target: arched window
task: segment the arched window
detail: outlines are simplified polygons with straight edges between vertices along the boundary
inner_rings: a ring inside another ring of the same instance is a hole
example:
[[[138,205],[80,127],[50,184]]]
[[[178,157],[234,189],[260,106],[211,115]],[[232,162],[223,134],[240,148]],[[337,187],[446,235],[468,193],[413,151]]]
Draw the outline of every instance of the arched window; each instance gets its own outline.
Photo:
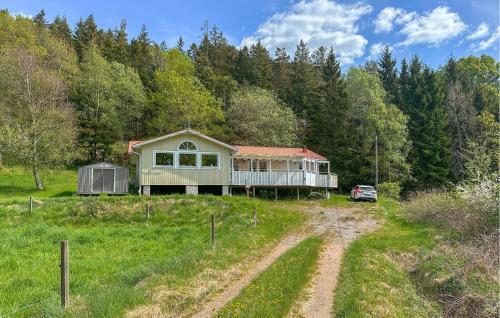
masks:
[[[185,150],[192,151],[196,151],[197,149],[196,145],[193,142],[189,141],[185,141],[179,145],[178,150]]]

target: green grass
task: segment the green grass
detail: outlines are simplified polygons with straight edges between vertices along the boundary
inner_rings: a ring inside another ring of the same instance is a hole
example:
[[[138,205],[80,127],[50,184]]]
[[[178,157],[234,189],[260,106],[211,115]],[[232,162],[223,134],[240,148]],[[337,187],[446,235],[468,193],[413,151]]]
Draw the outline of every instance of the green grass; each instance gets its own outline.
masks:
[[[186,196],[151,197],[127,196],[121,197],[82,198],[78,197],[43,199],[44,204],[35,206],[34,213],[30,214],[24,200],[5,200],[0,202],[0,292],[0,316],[29,317],[49,317],[72,316],[111,317],[122,316],[126,311],[138,305],[151,303],[154,288],[160,285],[172,290],[183,290],[200,273],[207,270],[222,271],[234,264],[263,252],[262,246],[276,241],[289,230],[299,225],[304,219],[302,214],[272,206],[265,202],[238,197]],[[64,239],[70,240],[70,288],[71,306],[66,312],[59,308],[59,242]],[[189,294],[177,296],[172,302],[175,311],[181,313],[201,300]],[[209,219],[212,213],[216,213],[217,227],[217,246],[215,250],[211,248]],[[146,199],[154,203],[149,221],[144,217]],[[252,212],[254,204],[257,208],[259,223],[257,227],[252,226]],[[46,196],[54,196],[62,186],[47,189]]]
[[[436,232],[431,228],[413,224],[404,221],[400,214],[401,209],[398,203],[392,200],[381,198],[377,206],[377,213],[385,222],[382,228],[371,234],[362,237],[351,244],[344,255],[334,303],[334,317],[430,317],[439,316],[437,305],[424,299],[418,292],[407,270],[403,266],[405,259],[410,260],[416,254],[428,251],[433,247],[436,241]]]
[[[298,297],[301,291],[313,273],[314,265],[317,260],[321,243],[320,239],[312,237],[301,242],[294,248],[288,251],[283,255],[265,271],[255,279],[234,299],[218,314],[218,317],[284,317],[289,311],[293,303]]]
[[[0,166],[0,200],[5,199],[25,199],[31,196],[36,198],[59,197],[64,197],[71,196],[75,193],[77,184],[77,174],[76,170],[52,170],[45,173],[43,178],[45,189],[41,191],[36,189],[33,176],[29,170],[19,167],[4,167]]]

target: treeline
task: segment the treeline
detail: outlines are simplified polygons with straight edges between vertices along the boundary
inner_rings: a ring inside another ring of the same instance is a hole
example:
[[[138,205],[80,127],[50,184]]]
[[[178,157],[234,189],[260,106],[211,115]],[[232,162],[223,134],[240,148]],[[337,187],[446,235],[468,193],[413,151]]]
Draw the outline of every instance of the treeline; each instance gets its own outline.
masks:
[[[400,183],[406,190],[444,185],[480,173],[489,173],[498,169],[498,62],[488,56],[449,59],[443,67],[433,71],[415,55],[410,61],[402,60],[398,67],[390,49],[386,47],[378,61],[351,68],[343,75],[334,48],[321,47],[312,51],[301,40],[292,56],[281,47],[271,54],[261,43],[239,49],[229,44],[221,31],[206,24],[202,29],[202,41],[186,46],[181,37],[174,48],[151,40],[144,25],[136,37],[129,39],[125,20],[114,30],[99,29],[92,15],[80,20],[73,31],[63,16],[48,22],[43,11],[31,19],[12,15],[4,9],[0,14],[0,108],[2,154],[5,162],[26,165],[32,169],[38,188],[43,187],[41,172],[46,167],[83,161],[123,160],[127,141],[143,139],[190,127],[227,142],[273,146],[306,146],[328,157],[343,189],[355,183],[375,183],[376,145],[378,149],[379,182]],[[478,161],[481,165],[482,172],[477,171]]]

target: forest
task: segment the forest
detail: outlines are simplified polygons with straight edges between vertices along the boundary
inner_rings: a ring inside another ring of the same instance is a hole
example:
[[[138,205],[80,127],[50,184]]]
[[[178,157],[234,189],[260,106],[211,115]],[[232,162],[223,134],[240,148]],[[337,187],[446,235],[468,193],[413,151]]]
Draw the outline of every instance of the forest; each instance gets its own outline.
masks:
[[[104,160],[125,163],[128,140],[143,140],[189,127],[231,144],[271,146],[305,146],[329,158],[333,172],[338,173],[340,190],[345,191],[357,183],[379,183],[381,188],[409,191],[442,187],[462,181],[494,175],[498,171],[499,91],[499,63],[491,56],[449,57],[438,69],[432,69],[415,54],[410,60],[396,61],[390,48],[386,47],[378,59],[343,71],[333,46],[311,49],[301,40],[294,52],[286,52],[284,47],[270,53],[260,42],[240,48],[231,45],[220,29],[207,23],[200,28],[200,43],[186,44],[180,37],[175,47],[152,41],[144,25],[136,37],[130,39],[125,19],[114,29],[100,29],[92,15],[79,20],[74,30],[61,15],[48,22],[43,10],[32,18],[12,14],[2,9],[0,16],[0,157],[3,164],[25,166],[31,171],[38,189],[43,189],[43,175],[45,170]],[[375,172],[376,159],[375,146],[378,150],[378,176]]]

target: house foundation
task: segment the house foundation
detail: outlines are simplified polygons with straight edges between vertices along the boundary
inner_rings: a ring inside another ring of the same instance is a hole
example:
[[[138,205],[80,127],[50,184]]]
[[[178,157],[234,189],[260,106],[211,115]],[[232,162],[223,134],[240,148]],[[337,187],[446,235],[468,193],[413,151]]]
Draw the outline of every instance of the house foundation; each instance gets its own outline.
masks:
[[[186,188],[185,193],[188,195],[198,195],[198,186],[194,185],[186,185]]]
[[[143,185],[142,188],[142,194],[148,196],[150,196],[151,192],[151,186],[149,185]]]

